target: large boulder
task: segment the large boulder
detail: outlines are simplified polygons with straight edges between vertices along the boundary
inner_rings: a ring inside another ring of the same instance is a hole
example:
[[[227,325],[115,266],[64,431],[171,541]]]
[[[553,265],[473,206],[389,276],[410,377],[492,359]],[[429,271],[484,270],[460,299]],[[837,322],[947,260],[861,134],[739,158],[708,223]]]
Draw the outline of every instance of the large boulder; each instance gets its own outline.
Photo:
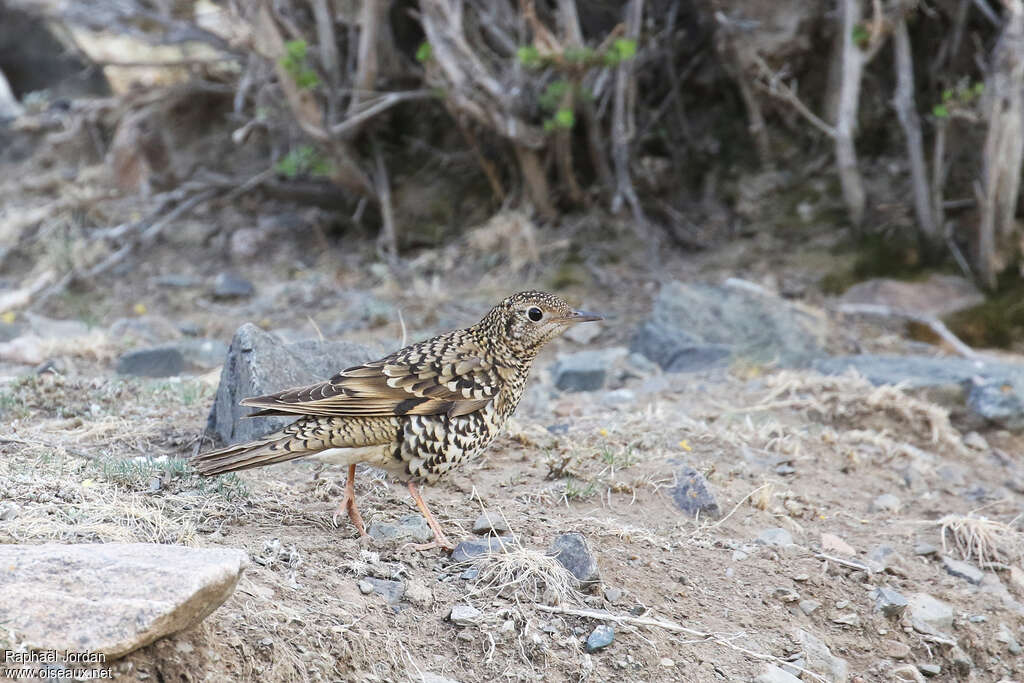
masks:
[[[874,385],[901,384],[909,389],[920,390],[930,399],[953,408],[965,407],[974,415],[1004,428],[1014,430],[1024,429],[1024,364],[949,357],[905,356],[865,354],[818,359],[813,362],[813,368],[824,374],[838,375],[854,369]]]
[[[236,549],[206,549],[146,543],[125,543],[65,545],[0,545],[0,621],[4,626],[2,631],[0,649],[24,645],[29,650],[102,654],[108,662],[161,638],[196,625],[230,597],[248,563],[247,552]]]
[[[640,353],[670,372],[685,372],[726,365],[734,358],[744,358],[759,362],[776,362],[785,366],[805,366],[810,360],[823,354],[824,318],[775,296],[738,287],[686,283],[674,281],[663,286],[655,299],[650,317],[642,324],[633,337],[630,350]]]
[[[238,405],[242,399],[315,383],[328,379],[343,369],[375,359],[380,355],[366,346],[352,342],[311,340],[288,343],[248,322],[236,331],[222,369],[220,382],[208,420],[207,433],[228,444],[256,439],[284,427],[296,418],[277,417],[245,418],[254,410]]]

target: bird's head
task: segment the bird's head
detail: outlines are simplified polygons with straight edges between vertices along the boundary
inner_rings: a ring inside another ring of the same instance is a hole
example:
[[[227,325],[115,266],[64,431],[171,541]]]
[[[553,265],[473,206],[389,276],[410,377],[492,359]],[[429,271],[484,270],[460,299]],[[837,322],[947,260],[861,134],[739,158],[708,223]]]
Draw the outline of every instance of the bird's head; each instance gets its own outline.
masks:
[[[601,316],[587,312],[575,310],[560,297],[540,291],[523,291],[506,298],[486,315],[479,325],[483,332],[493,339],[500,339],[509,350],[519,358],[526,360],[532,359],[544,345],[574,325],[582,322],[602,320]]]

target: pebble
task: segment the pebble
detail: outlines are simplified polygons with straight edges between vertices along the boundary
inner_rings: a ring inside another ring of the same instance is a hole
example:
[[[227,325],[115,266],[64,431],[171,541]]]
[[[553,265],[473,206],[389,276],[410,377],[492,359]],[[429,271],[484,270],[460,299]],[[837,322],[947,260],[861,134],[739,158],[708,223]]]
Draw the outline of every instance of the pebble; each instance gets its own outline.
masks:
[[[512,536],[497,537],[490,536],[483,540],[471,540],[463,541],[457,544],[451,556],[452,561],[456,563],[464,562],[490,554],[503,552],[503,548],[518,545]]]
[[[602,624],[596,627],[587,638],[585,648],[588,653],[593,653],[606,647],[612,643],[615,635],[614,628],[609,625]]]
[[[481,614],[481,611],[469,605],[454,605],[451,609],[449,616],[449,620],[457,626],[469,626],[474,624]]]
[[[821,607],[821,602],[811,599],[806,599],[799,602],[798,606],[804,614],[808,616]]]
[[[883,643],[883,651],[886,656],[895,659],[905,659],[910,655],[911,649],[908,645],[899,641],[891,640],[885,640]]]
[[[962,677],[967,677],[973,668],[974,663],[970,656],[959,646],[954,646],[949,651],[948,656],[952,663],[952,667],[955,673]]]
[[[550,548],[549,553],[555,556],[556,560],[572,573],[575,578],[585,585],[594,585],[600,580],[600,576],[596,560],[584,536],[576,531],[557,536]]]
[[[923,683],[924,679],[918,669],[912,665],[906,664],[901,666],[897,667],[892,670],[892,678],[898,681],[910,681],[916,683]]]
[[[872,591],[871,595],[875,600],[875,611],[881,611],[886,617],[895,618],[901,616],[907,607],[908,603],[905,597],[897,591],[886,587],[880,587]]]
[[[179,349],[169,346],[162,346],[130,351],[122,355],[117,362],[116,370],[119,374],[135,376],[154,377],[165,377],[181,375],[185,368],[184,358]]]
[[[481,514],[474,523],[473,528],[473,533],[480,535],[486,535],[492,533],[496,535],[508,534],[510,530],[506,521],[502,515],[494,513],[488,514]]]
[[[907,598],[911,621],[915,629],[927,633],[946,630],[952,627],[954,612],[952,606],[925,593],[914,593]]]
[[[368,530],[369,536],[379,542],[408,542],[427,543],[434,537],[425,518],[419,515],[408,515],[395,522],[374,522]]]
[[[810,576],[806,573],[802,573],[793,576],[792,579],[797,582],[805,582],[809,580]]]
[[[216,278],[214,282],[213,296],[217,298],[227,298],[246,297],[251,296],[254,292],[254,287],[252,283],[246,279],[232,273],[222,272]]]
[[[996,640],[1005,644],[1009,652],[1014,655],[1018,655],[1021,654],[1022,650],[1021,646],[1014,635],[1011,629],[1008,628],[1006,624],[1000,624],[999,629],[996,636]]]
[[[866,564],[875,572],[880,573],[889,569],[897,563],[899,556],[895,549],[887,545],[879,545],[869,551]]]
[[[775,527],[762,530],[755,540],[758,544],[772,546],[785,546],[793,544],[792,536],[788,530],[780,527]]]
[[[660,665],[664,667],[671,667],[675,666],[675,661],[670,658],[664,657],[659,660]]]
[[[944,569],[951,575],[963,579],[974,585],[980,584],[985,574],[978,568],[971,564],[945,556],[942,558]]]
[[[623,596],[623,592],[621,589],[613,587],[606,587],[604,590],[604,597],[609,603],[614,604],[620,600]]]
[[[932,677],[940,674],[942,670],[941,666],[937,664],[927,663],[929,664],[922,664],[918,666],[918,669],[926,676]]]
[[[732,554],[732,561],[741,561],[747,559],[749,556],[749,554],[741,550],[734,550]]]
[[[359,590],[365,594],[368,592],[364,590],[364,584],[369,584],[370,588],[372,592],[382,596],[388,604],[397,604],[402,598],[405,592],[405,585],[399,581],[389,580],[372,577],[367,577],[359,582]]]
[[[901,500],[896,496],[892,494],[882,494],[874,499],[869,507],[869,511],[874,512],[898,512],[902,506]]]
[[[374,589],[374,585],[366,579],[358,581],[358,587],[361,593],[365,595],[372,593]]]
[[[848,556],[852,556],[856,554],[856,550],[848,543],[836,535],[829,533],[821,533],[821,544],[823,552],[828,553],[833,553]]]
[[[772,592],[773,597],[785,603],[797,602],[800,598],[799,594],[795,592],[791,589],[786,587],[781,587],[774,589],[773,594]]]
[[[854,627],[860,627],[861,623],[860,617],[854,612],[849,612],[844,614],[838,614],[832,617],[832,622],[837,624],[848,625]]]
[[[985,451],[989,450],[989,445],[985,438],[977,432],[973,431],[967,434],[963,439],[964,444],[969,448],[980,451]]]
[[[930,543],[924,542],[919,542],[914,547],[914,554],[920,556],[925,556],[939,553],[938,552],[938,548]]]
[[[766,664],[758,675],[754,680],[754,683],[799,683],[801,680],[794,675],[774,665]]]
[[[677,484],[671,491],[672,498],[676,506],[682,511],[696,518],[712,517],[716,518],[720,516],[720,508],[707,480],[701,473],[689,466],[683,466],[676,473]]]

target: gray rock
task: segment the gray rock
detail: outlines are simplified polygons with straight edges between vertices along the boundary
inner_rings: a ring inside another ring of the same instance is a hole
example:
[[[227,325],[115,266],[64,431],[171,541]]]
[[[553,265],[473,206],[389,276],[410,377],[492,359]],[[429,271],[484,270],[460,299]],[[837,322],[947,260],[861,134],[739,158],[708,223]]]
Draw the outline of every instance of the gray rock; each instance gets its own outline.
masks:
[[[613,626],[602,624],[594,628],[587,639],[585,648],[588,653],[592,653],[600,650],[610,645],[614,639],[615,632]]]
[[[1018,655],[1022,653],[1022,648],[1020,644],[1017,640],[1012,630],[1004,623],[1000,623],[998,631],[995,637],[997,641],[1005,644],[1009,652],[1014,655]]]
[[[886,545],[879,545],[870,550],[866,559],[866,563],[871,570],[877,572],[885,572],[890,566],[894,566],[899,562],[900,557],[896,550],[890,546]]]
[[[484,539],[463,541],[457,544],[451,555],[452,561],[456,563],[465,562],[485,555],[503,552],[505,548],[516,546],[515,538],[508,536],[499,537],[491,536]]]
[[[228,345],[219,340],[203,338],[180,339],[171,346],[177,348],[188,365],[200,370],[207,370],[221,366],[224,362],[228,352]]]
[[[922,556],[930,555],[938,553],[938,548],[930,543],[925,542],[915,543],[914,550],[915,555]]]
[[[615,604],[622,598],[624,593],[621,589],[613,587],[607,587],[603,590],[605,599],[610,603]]]
[[[469,626],[475,624],[481,615],[481,611],[469,605],[454,605],[451,609],[449,616],[449,620],[457,626]]]
[[[878,587],[871,594],[875,601],[875,611],[880,611],[887,617],[893,618],[901,616],[908,606],[908,603],[905,597],[897,591],[886,587]]]
[[[192,548],[171,545],[106,543],[73,545],[0,545],[0,622],[13,638],[30,649],[102,653],[108,662],[167,635],[192,627],[211,613],[231,595],[249,559],[244,551],[232,549]]]
[[[804,365],[812,357],[821,356],[824,322],[772,295],[758,293],[739,287],[692,284],[675,281],[664,285],[654,301],[650,318],[639,327],[631,343],[631,349],[654,361],[667,371],[681,372],[728,364],[730,357],[739,356],[762,362],[777,360],[783,365]]]
[[[775,527],[762,530],[754,541],[760,545],[777,546],[787,546],[792,544],[793,540],[791,534],[786,529],[779,527]]]
[[[984,377],[970,383],[967,398],[967,405],[973,412],[1003,428],[1014,431],[1024,429],[1024,375],[1018,374],[1001,377]]]
[[[26,312],[24,316],[28,320],[30,331],[37,336],[45,339],[50,338],[69,339],[89,334],[89,326],[84,322],[77,320],[65,320],[53,319],[30,312]]]
[[[671,491],[672,498],[676,506],[684,512],[696,518],[698,516],[716,518],[720,516],[720,510],[716,499],[705,477],[690,466],[682,466],[677,472],[676,478],[677,484]]]
[[[577,344],[585,346],[589,344],[602,332],[602,323],[598,322],[593,322],[585,325],[580,324],[571,326],[563,333],[563,337]]]
[[[922,632],[932,634],[950,629],[953,623],[954,611],[952,606],[925,593],[916,593],[911,595],[907,599],[911,622],[915,629]]]
[[[882,511],[887,512],[898,512],[901,508],[901,500],[896,496],[892,494],[882,494],[874,499],[870,506],[869,511],[876,512]]]
[[[510,530],[506,521],[502,515],[495,513],[489,513],[487,514],[481,514],[474,523],[472,532],[483,536],[489,534],[500,535],[508,534]]]
[[[952,668],[955,674],[966,678],[974,667],[974,663],[971,657],[958,645],[950,649],[948,656],[952,664]]]
[[[180,336],[180,332],[176,326],[168,320],[159,316],[147,315],[139,317],[129,317],[117,319],[110,325],[108,333],[111,338],[126,342],[134,342],[149,345],[161,344]]]
[[[596,391],[604,387],[609,372],[618,360],[626,355],[627,351],[619,346],[608,349],[579,351],[571,354],[562,354],[552,366],[552,376],[557,389],[570,392]]]
[[[365,594],[374,593],[382,596],[388,604],[397,604],[405,594],[406,588],[402,582],[393,580],[382,579],[374,577],[366,577],[359,582],[359,590]],[[369,586],[369,591],[363,589]]]
[[[17,324],[0,321],[0,343],[7,342],[12,340],[20,336],[24,333],[23,327]]]
[[[914,683],[924,683],[924,678],[918,669],[914,666],[910,664],[904,664],[893,669],[891,673],[892,678],[897,681],[908,681]]]
[[[341,370],[374,359],[378,354],[363,345],[340,341],[330,342],[308,341],[286,344],[253,324],[244,324],[235,334],[222,369],[220,382],[207,424],[208,433],[229,444],[256,439],[281,428],[292,422],[294,418],[278,417],[242,418],[252,410],[238,405],[243,398],[261,395],[326,380]]]
[[[802,629],[795,629],[794,634],[794,640],[801,645],[806,663],[809,669],[822,675],[832,683],[846,683],[849,673],[849,666],[846,660],[832,654],[827,645],[820,639],[809,632]]]
[[[974,450],[983,451],[989,451],[989,445],[986,439],[982,435],[975,431],[971,431],[963,437],[963,441],[966,446]]]
[[[552,544],[549,553],[555,556],[556,560],[572,573],[583,585],[594,585],[600,580],[600,576],[596,560],[584,536],[580,533],[572,532],[558,536]]]
[[[754,679],[754,683],[800,683],[800,679],[794,675],[776,666],[769,664],[765,664],[758,676]]]
[[[636,402],[636,393],[630,389],[621,388],[606,393],[600,398],[603,405],[615,408],[620,408],[633,406]]]
[[[799,602],[798,606],[805,615],[810,615],[821,607],[821,602],[811,599],[806,599]]]
[[[198,278],[184,274],[179,274],[169,273],[152,278],[151,282],[155,285],[168,288],[182,288],[197,287],[202,285],[202,281]]]
[[[984,573],[980,569],[969,563],[944,556],[942,559],[944,568],[946,572],[953,576],[964,579],[970,583],[977,585],[981,583],[984,577]]]
[[[876,385],[902,383],[912,389],[926,390],[928,397],[944,404],[965,405],[976,415],[1011,430],[1024,429],[1024,365],[991,361],[978,361],[961,358],[914,356],[865,355],[817,359],[812,364],[813,368],[825,374],[841,374],[852,368]]]
[[[870,279],[856,284],[845,291],[838,301],[849,304],[859,304],[880,305],[940,318],[962,309],[973,307],[984,301],[984,296],[973,283],[960,276],[934,274],[926,280],[910,282],[883,278]]]
[[[181,375],[185,369],[185,361],[180,351],[172,346],[161,346],[130,351],[122,355],[118,360],[116,369],[119,374],[136,376],[153,377],[167,377]]]
[[[374,587],[373,583],[366,579],[362,579],[357,583],[358,588],[362,594],[367,595],[373,592]]]
[[[918,665],[918,669],[926,676],[931,677],[937,676],[941,673],[942,669],[940,665],[929,663]]]
[[[216,277],[212,294],[216,298],[234,298],[251,296],[254,292],[254,287],[252,283],[246,279],[233,273],[223,272]]]
[[[427,543],[433,539],[433,533],[424,517],[415,514],[403,517],[396,522],[374,522],[368,529],[368,535],[376,541],[384,543]]]

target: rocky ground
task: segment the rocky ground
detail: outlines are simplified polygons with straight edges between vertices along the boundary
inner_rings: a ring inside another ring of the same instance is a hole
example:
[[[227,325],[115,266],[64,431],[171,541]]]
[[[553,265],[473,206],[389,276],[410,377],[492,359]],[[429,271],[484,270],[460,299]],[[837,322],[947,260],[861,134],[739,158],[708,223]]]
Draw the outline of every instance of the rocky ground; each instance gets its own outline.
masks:
[[[841,262],[834,225],[804,225],[800,234],[756,233],[719,250],[693,255],[663,250],[656,271],[629,226],[580,217],[541,231],[520,214],[504,213],[448,245],[416,250],[396,272],[379,263],[367,236],[330,232],[326,213],[268,201],[202,204],[154,243],[95,281],[61,287],[59,274],[98,247],[96,224],[117,225],[148,207],[142,198],[105,199],[92,172],[69,175],[8,175],[0,186],[0,235],[10,239],[0,294],[0,544],[149,543],[244,550],[250,561],[230,598],[198,625],[130,652],[110,666],[122,680],[532,680],[757,681],[1020,680],[1024,598],[1021,534],[1024,368],[1012,353],[957,357],[951,349],[910,340],[903,320],[842,314],[816,284]],[[360,540],[344,518],[332,521],[345,475],[336,465],[301,462],[212,479],[195,477],[185,459],[214,438],[239,433],[230,400],[267,381],[323,377],[349,352],[384,353],[409,341],[474,322],[500,297],[527,286],[553,290],[608,317],[601,325],[582,327],[547,350],[512,426],[482,457],[425,494],[442,522],[463,544],[455,555],[410,549],[428,533],[406,492],[370,469],[358,473],[357,490],[374,539]],[[926,282],[909,291],[883,284],[845,303],[903,305],[932,316],[953,296]],[[251,342],[243,365],[261,372],[221,372],[232,338],[245,322]],[[175,578],[138,571],[138,589]],[[3,631],[4,648],[25,643],[12,629]],[[47,587],[19,582],[18,595]]]

